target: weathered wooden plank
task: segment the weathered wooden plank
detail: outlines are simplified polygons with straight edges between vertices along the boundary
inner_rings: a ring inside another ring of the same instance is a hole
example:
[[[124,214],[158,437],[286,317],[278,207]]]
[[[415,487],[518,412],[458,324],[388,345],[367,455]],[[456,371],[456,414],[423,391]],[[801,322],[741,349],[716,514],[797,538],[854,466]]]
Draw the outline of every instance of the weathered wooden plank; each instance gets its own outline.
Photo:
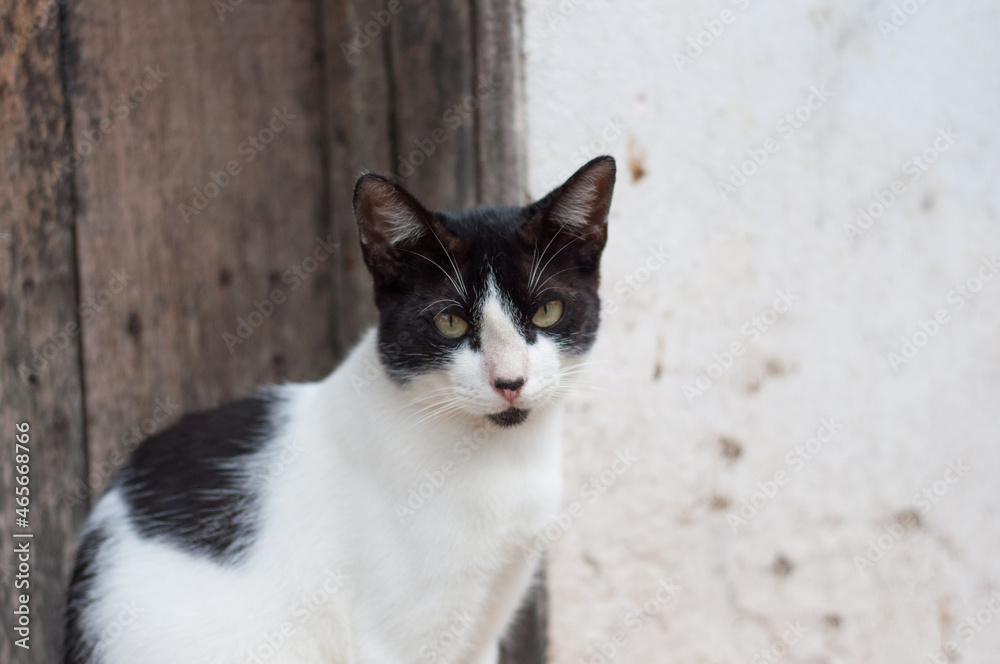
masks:
[[[70,143],[61,72],[59,18],[54,2],[0,2],[0,116],[0,324],[0,518],[0,663],[50,663],[58,660],[65,579],[73,551],[75,530],[83,517],[84,507],[68,505],[59,499],[63,488],[85,473],[83,406],[81,392],[71,181],[59,177],[52,166]],[[14,521],[15,424],[28,422],[30,468],[28,528],[17,527]],[[14,646],[13,629],[15,594],[30,593],[30,651]],[[15,590],[14,543],[28,541],[31,553],[30,587]],[[12,532],[35,534],[31,540],[13,540]]]
[[[327,142],[329,214],[331,230],[340,248],[332,263],[331,338],[334,356],[341,359],[364,330],[376,321],[371,280],[361,257],[352,204],[354,182],[363,171],[387,173],[392,171],[391,80],[388,59],[388,29],[401,7],[399,1],[387,3],[379,0],[351,0],[339,3],[321,3],[324,41],[324,82],[326,105],[324,116]]]
[[[312,379],[327,373],[333,363],[327,345],[330,254],[325,219],[317,8],[312,0],[282,0],[265,4],[187,0],[165,3],[137,3],[126,0],[79,0],[70,7],[71,34],[78,50],[71,98],[75,138],[92,143],[73,170],[77,185],[81,295],[84,302],[97,301],[100,308],[83,328],[88,441],[91,459],[87,490],[99,491],[138,440],[184,411],[209,406],[249,391],[261,381]]]
[[[472,3],[467,0],[434,0],[429,2],[405,3],[391,26],[390,47],[396,144],[394,152],[394,171],[410,191],[429,207],[439,209],[462,209],[476,204],[478,200],[476,145],[476,111],[484,102],[489,104],[496,91],[489,81],[475,81],[474,37]]]
[[[523,82],[521,48],[521,12],[518,0],[475,0],[476,57],[476,81],[485,81],[493,91],[479,107],[477,119],[477,174],[479,193],[479,203],[491,205],[524,203],[526,196],[523,102]]]

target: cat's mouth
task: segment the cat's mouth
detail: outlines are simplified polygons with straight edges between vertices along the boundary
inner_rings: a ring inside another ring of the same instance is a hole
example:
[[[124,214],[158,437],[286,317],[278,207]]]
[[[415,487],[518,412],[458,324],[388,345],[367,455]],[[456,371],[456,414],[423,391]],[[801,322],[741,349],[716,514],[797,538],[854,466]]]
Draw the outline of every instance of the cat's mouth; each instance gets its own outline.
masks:
[[[490,414],[486,417],[499,426],[504,427],[511,427],[523,423],[527,418],[531,410],[512,407],[499,413]]]

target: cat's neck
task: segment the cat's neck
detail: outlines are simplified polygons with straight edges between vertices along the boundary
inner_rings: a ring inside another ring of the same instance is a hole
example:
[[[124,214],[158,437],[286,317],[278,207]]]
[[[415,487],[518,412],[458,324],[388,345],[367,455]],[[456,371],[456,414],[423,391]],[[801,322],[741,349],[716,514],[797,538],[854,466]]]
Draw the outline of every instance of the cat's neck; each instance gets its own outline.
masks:
[[[294,540],[304,543],[293,555],[303,559],[302,568],[320,570],[332,560],[351,560],[351,554],[326,539],[329,532],[356,532],[357,526],[345,526],[344,518],[380,523],[382,529],[413,529],[415,521],[422,521],[434,533],[434,523],[455,522],[454,512],[446,520],[435,510],[464,505],[473,524],[481,521],[481,510],[498,511],[500,496],[506,503],[500,513],[511,515],[525,509],[541,522],[524,521],[538,527],[558,505],[562,478],[561,405],[553,402],[533,413],[521,424],[507,428],[497,427],[484,418],[454,417],[424,419],[414,393],[387,376],[379,360],[375,333],[372,329],[332,374],[319,383],[291,386],[285,429],[275,442],[272,456],[279,470],[272,473],[266,501],[266,536],[276,544]],[[432,506],[409,514],[414,491]],[[364,505],[346,516],[340,506],[346,503]]]

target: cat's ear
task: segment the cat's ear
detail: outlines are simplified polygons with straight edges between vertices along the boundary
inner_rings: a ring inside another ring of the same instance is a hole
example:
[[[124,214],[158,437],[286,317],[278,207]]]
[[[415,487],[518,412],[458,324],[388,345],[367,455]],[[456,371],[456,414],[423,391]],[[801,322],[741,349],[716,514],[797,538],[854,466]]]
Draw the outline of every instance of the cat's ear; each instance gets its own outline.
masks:
[[[531,222],[522,228],[522,237],[533,244],[545,246],[558,250],[568,245],[567,250],[575,254],[578,261],[596,265],[607,239],[607,223],[616,176],[616,163],[613,157],[601,155],[583,166],[563,184],[531,206],[534,212]]]
[[[408,252],[420,252],[429,241],[431,249],[452,239],[431,211],[426,210],[408,191],[388,178],[374,174],[365,174],[356,182],[353,205],[364,259],[373,276],[380,282],[390,281],[402,275],[404,265],[412,262],[412,256],[407,256]]]

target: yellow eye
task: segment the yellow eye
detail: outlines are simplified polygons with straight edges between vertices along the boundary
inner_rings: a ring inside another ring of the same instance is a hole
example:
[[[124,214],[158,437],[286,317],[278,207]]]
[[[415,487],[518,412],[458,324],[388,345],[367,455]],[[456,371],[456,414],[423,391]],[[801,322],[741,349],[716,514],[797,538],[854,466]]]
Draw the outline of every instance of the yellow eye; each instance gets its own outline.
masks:
[[[538,308],[531,321],[539,328],[546,328],[551,326],[557,322],[561,317],[563,313],[563,303],[558,300],[554,300],[545,304]]]
[[[447,337],[455,339],[463,337],[468,330],[468,323],[460,317],[453,314],[441,313],[434,316],[434,321],[437,328],[441,333]]]

